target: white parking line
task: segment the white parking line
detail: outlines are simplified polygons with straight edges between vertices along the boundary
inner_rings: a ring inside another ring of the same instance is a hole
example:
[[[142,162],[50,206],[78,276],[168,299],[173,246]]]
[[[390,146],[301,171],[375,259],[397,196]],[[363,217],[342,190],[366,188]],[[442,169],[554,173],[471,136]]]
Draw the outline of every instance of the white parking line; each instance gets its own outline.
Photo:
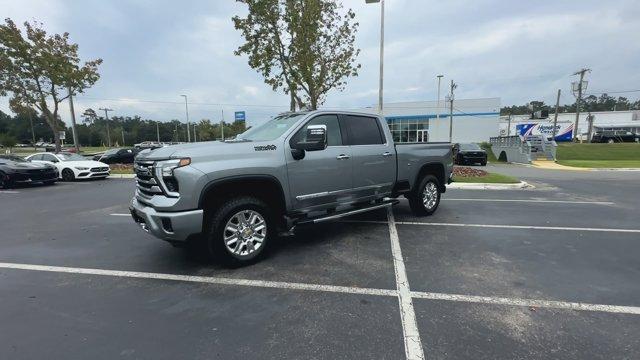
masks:
[[[69,267],[12,263],[0,262],[0,268],[11,269],[63,273],[94,275],[129,278],[166,280],[239,286],[286,289],[328,292],[384,296],[397,296],[397,291],[384,289],[366,288],[313,284],[256,280],[215,277],[183,275],[160,273],[142,272]]]
[[[500,202],[533,203],[548,203],[571,204],[600,205],[615,205],[615,202],[601,201],[584,201],[562,200],[531,199],[493,199],[471,198],[442,198],[443,201],[457,201],[480,202]]]
[[[477,224],[446,223],[435,223],[413,222],[397,222],[397,224],[406,225],[438,226],[453,227],[464,227],[487,228],[512,229],[546,230],[563,231],[575,231],[598,232],[608,232],[631,233],[640,233],[640,229],[630,229],[608,228],[565,227],[543,226],[508,225]]]
[[[20,192],[18,191],[4,190],[0,190],[0,194],[4,193],[9,194],[16,194]]]
[[[419,222],[401,221],[397,221],[396,224],[403,225],[437,226],[448,227],[467,227],[486,228],[509,229],[549,230],[560,231],[571,231],[602,232],[636,233],[640,233],[640,229],[601,228],[562,227],[546,226],[507,225],[491,224],[476,224],[454,223]],[[387,221],[363,220],[343,220],[339,222],[350,223],[354,223],[387,224]]]
[[[572,310],[627,314],[640,315],[640,307],[593,304],[576,302],[567,302],[543,300],[494,297],[475,296],[424,292],[412,292],[411,295],[415,298],[434,300],[440,300],[460,302],[504,305],[532,307]]]
[[[113,213],[108,215],[113,216],[123,216],[130,217],[131,215],[132,214],[124,213]]]
[[[399,291],[387,289],[367,288],[285,282],[241,279],[157,273],[111,270],[27,264],[0,262],[0,269],[6,269],[89,275],[158,280],[165,280],[238,286],[325,292],[380,296],[399,296]],[[412,291],[407,294],[411,297],[421,299],[450,301],[472,303],[481,303],[511,306],[527,306],[583,311],[640,315],[640,307],[596,304],[573,302],[551,301],[547,300],[492,297]]]
[[[391,245],[398,295],[405,347],[406,358],[410,360],[417,359],[424,359],[424,354],[419,332],[416,321],[416,317],[405,267],[404,261],[401,250],[397,230],[394,219],[393,210],[389,207],[387,210],[388,224],[391,242]]]

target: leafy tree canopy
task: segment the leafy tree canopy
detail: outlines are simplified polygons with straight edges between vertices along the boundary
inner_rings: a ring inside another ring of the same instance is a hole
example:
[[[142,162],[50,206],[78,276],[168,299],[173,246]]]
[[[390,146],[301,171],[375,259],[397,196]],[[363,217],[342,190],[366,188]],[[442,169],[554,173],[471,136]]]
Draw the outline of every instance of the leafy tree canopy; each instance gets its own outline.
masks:
[[[248,64],[263,76],[265,82],[275,90],[281,89],[291,97],[291,111],[295,110],[296,105],[300,108],[305,107],[315,109],[324,102],[327,93],[333,89],[343,90],[348,77],[357,76],[360,65],[355,63],[360,50],[355,48],[355,37],[359,24],[354,21],[355,13],[350,9],[343,13],[341,4],[334,0],[236,0],[247,5],[249,11],[246,17],[234,16],[233,20],[235,28],[241,32],[246,42],[235,51],[236,55],[248,55]]]
[[[17,113],[23,112],[27,109],[36,109],[42,114],[53,133],[57,150],[60,150],[58,105],[67,98],[70,93],[81,93],[86,89],[90,87],[99,79],[98,67],[102,62],[101,58],[81,64],[78,54],[78,45],[69,42],[69,33],[48,35],[39,23],[24,22],[25,33],[24,34],[12,20],[8,18],[0,26],[0,96],[11,95],[10,104],[11,109]]]

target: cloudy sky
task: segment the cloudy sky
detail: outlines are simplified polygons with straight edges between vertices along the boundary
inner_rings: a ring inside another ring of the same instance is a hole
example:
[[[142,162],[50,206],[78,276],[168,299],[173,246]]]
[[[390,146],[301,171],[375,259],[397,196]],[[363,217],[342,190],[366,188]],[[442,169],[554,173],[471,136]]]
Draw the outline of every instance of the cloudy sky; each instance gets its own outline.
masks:
[[[558,87],[564,91],[562,102],[573,102],[570,92],[571,74],[583,66],[594,70],[588,76],[590,92],[640,89],[640,7],[637,0],[545,0],[535,1],[459,0],[386,0],[385,101],[435,100],[437,90],[436,74],[444,74],[446,83],[452,78],[459,84],[456,98],[500,97],[503,105],[519,104],[538,99],[553,104]],[[181,1],[137,0],[132,1],[66,0],[0,0],[0,18],[9,17],[18,22],[34,20],[41,21],[49,32],[69,32],[73,41],[79,43],[82,59],[102,58],[101,80],[77,100],[77,111],[107,106],[115,110],[112,115],[130,116],[137,114],[158,120],[185,119],[180,94],[189,95],[191,119],[218,119],[223,108],[228,119],[233,111],[246,110],[250,123],[287,108],[288,98],[272,91],[246,63],[246,58],[233,56],[233,52],[243,41],[233,27],[231,17],[246,12],[246,7],[231,0]],[[362,65],[360,76],[351,80],[343,93],[331,92],[325,105],[329,107],[355,107],[376,104],[378,88],[379,4],[365,5],[364,0],[344,0],[342,4],[355,10],[360,27],[356,44],[362,51],[358,60]],[[0,98],[0,110],[8,111],[7,98]],[[70,117],[65,106],[61,114],[65,122]],[[635,99],[640,95],[636,92],[625,95]]]

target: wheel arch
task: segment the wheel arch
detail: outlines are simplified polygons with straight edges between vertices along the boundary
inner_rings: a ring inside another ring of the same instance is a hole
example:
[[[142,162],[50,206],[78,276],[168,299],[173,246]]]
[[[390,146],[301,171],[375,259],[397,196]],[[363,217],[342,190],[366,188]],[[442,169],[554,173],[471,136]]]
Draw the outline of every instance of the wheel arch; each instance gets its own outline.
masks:
[[[440,163],[427,163],[422,166],[419,171],[414,181],[413,186],[413,190],[417,190],[418,187],[422,178],[427,175],[434,175],[437,179],[439,183],[440,188],[440,192],[444,192],[446,188],[445,169],[444,165]]]
[[[207,210],[219,206],[224,202],[233,197],[242,195],[253,196],[265,202],[270,206],[270,210],[274,210],[276,214],[283,215],[286,210],[286,205],[285,194],[282,186],[278,179],[270,175],[239,175],[214,180],[206,184],[200,195],[198,203],[198,207],[205,210],[205,216],[207,216]]]

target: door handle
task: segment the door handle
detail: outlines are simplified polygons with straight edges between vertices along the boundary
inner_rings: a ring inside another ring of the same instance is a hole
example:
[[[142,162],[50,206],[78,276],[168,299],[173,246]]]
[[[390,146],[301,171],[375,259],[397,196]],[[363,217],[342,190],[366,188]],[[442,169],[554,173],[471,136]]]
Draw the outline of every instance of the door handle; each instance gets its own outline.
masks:
[[[393,155],[393,154],[389,152],[385,152],[381,154],[383,155],[381,156],[388,157]]]
[[[337,160],[342,160],[349,159],[350,157],[349,155],[341,154],[336,157]]]

